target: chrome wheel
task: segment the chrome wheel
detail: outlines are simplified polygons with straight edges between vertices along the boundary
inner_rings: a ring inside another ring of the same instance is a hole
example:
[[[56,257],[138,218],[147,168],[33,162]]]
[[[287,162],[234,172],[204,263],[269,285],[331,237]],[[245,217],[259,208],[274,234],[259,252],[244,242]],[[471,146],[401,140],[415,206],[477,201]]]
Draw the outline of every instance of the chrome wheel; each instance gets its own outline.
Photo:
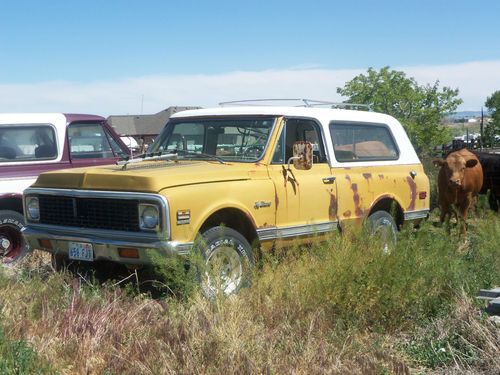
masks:
[[[220,291],[226,295],[234,294],[240,287],[242,282],[243,266],[239,255],[233,247],[224,246],[214,250],[207,260],[206,264],[207,268],[207,287]]]
[[[205,261],[204,270],[200,273],[202,290],[205,295],[210,298],[220,294],[226,296],[237,293],[240,289],[249,283],[251,267],[253,264],[253,260],[250,243],[238,232],[230,228],[218,226],[210,229],[203,233],[203,244],[199,244]]]

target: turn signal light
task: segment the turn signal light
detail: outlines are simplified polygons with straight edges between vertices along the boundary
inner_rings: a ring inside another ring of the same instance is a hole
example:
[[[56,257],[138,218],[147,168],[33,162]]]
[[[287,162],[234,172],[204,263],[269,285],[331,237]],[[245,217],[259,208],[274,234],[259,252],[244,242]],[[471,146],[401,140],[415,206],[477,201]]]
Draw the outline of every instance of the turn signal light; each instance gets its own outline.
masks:
[[[118,248],[118,252],[120,257],[127,258],[133,258],[138,259],[139,257],[139,253],[138,249],[134,248]]]
[[[43,248],[47,249],[52,250],[53,248],[51,241],[48,239],[39,239],[38,242],[41,248]]]

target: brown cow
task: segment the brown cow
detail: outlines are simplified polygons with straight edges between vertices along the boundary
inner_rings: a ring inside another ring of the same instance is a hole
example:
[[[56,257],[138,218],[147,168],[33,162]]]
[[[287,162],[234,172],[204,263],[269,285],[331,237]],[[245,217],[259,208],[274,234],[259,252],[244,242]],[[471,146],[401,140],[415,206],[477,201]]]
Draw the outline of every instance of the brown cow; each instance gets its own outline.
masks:
[[[439,201],[441,212],[440,219],[441,223],[446,220],[448,224],[453,212],[459,224],[459,218],[456,211],[453,210],[453,205],[458,210],[461,221],[460,226],[460,233],[465,235],[467,226],[466,222],[468,210],[481,188],[483,183],[483,171],[480,163],[477,157],[465,148],[451,153],[444,159],[437,159],[433,161],[434,164],[441,167],[438,177]]]

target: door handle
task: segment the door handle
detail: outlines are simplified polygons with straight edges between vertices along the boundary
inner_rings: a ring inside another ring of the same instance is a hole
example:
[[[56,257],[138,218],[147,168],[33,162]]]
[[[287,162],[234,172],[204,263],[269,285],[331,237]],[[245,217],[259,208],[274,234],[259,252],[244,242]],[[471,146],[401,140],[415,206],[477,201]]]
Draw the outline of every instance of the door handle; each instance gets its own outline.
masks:
[[[330,184],[334,183],[334,182],[336,179],[336,177],[332,176],[328,176],[330,177],[326,177],[322,178],[322,180],[324,184]]]

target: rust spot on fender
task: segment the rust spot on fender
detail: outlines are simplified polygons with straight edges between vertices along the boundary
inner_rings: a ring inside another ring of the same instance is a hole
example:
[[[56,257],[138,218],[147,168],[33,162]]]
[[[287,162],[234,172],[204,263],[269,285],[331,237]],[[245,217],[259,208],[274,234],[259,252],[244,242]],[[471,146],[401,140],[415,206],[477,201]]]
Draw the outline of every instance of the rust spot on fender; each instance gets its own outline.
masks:
[[[275,205],[276,209],[278,208],[279,204],[279,198],[277,192],[275,192]]]
[[[384,179],[384,175],[382,174],[378,174],[379,179]]]
[[[332,193],[330,193],[330,202],[328,211],[329,217],[329,219],[333,221],[335,219],[337,210],[337,201],[336,196]]]
[[[415,203],[417,196],[417,189],[415,181],[409,176],[405,178],[409,186],[410,190],[410,203],[408,207],[407,206],[407,210],[412,211],[415,209]]]
[[[363,177],[367,180],[370,180],[368,179],[372,178],[372,174],[370,173],[363,173]]]
[[[352,211],[348,210],[344,212],[343,215],[345,217],[349,217],[351,216],[351,212]]]
[[[272,228],[276,227],[275,225],[271,225],[267,224],[267,223],[266,221],[263,225],[258,227],[258,229]]]
[[[349,181],[349,183],[351,183],[351,179],[349,175],[345,175],[345,179]]]
[[[355,214],[358,216],[363,216],[364,213],[360,206],[360,198],[357,185],[358,184],[354,183],[350,185],[353,192],[353,199],[355,207]]]
[[[343,167],[344,170],[349,170],[352,168],[350,167]]]

